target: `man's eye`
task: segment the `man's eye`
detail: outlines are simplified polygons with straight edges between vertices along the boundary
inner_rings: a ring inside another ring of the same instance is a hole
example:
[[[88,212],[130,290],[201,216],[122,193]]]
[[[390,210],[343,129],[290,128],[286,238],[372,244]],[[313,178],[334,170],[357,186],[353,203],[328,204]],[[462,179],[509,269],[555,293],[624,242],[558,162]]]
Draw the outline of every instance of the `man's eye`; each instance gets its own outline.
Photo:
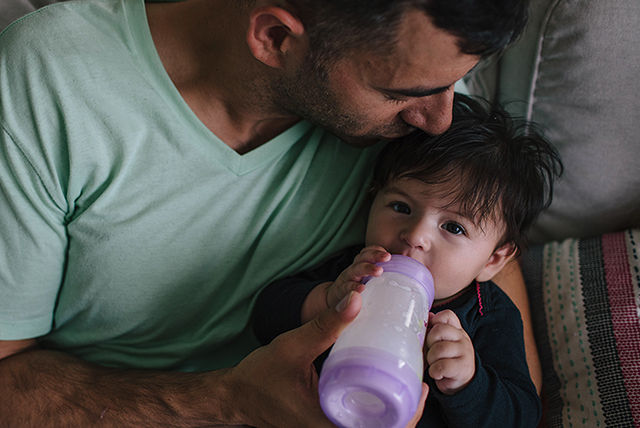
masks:
[[[388,101],[399,104],[407,101],[407,99],[406,97],[398,96],[390,95],[392,94],[383,93],[383,95],[387,101]]]
[[[452,222],[447,222],[441,227],[446,231],[455,235],[465,235],[466,233],[465,229],[460,225],[456,223]]]
[[[401,202],[393,202],[389,205],[394,211],[403,214],[411,214],[411,210],[409,206],[405,203]]]

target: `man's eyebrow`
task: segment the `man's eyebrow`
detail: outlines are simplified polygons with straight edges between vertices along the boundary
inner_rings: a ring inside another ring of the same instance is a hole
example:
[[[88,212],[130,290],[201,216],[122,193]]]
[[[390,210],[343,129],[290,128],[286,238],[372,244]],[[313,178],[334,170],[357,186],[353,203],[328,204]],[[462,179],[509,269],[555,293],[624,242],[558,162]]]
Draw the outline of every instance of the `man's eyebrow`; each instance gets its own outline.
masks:
[[[446,91],[453,85],[444,86],[435,88],[426,88],[418,87],[414,88],[398,89],[391,89],[379,88],[381,91],[391,95],[398,95],[408,97],[417,97],[415,98],[425,97],[441,93]]]

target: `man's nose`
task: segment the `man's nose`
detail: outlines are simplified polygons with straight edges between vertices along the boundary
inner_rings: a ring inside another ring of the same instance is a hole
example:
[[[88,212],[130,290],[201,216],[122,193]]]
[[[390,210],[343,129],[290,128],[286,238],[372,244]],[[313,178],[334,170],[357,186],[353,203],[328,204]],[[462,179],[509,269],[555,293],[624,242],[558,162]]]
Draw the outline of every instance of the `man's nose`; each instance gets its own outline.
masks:
[[[429,134],[434,135],[440,134],[447,130],[451,124],[453,103],[454,90],[452,86],[444,92],[420,98],[400,113],[402,120],[413,127],[418,128]]]

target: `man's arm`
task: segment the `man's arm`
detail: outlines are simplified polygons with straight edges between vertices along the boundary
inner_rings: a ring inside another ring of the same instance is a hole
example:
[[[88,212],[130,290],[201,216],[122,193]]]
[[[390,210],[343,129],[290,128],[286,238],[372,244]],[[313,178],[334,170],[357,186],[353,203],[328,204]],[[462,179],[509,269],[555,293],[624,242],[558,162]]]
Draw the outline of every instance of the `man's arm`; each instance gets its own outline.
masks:
[[[4,380],[0,385],[0,411],[1,419],[11,426],[43,426],[47,424],[74,426],[87,426],[98,423],[123,426],[168,424],[178,426],[200,425],[234,420],[233,409],[225,405],[225,397],[229,397],[231,392],[226,384],[226,373],[221,371],[198,375],[194,374],[115,370],[87,363],[75,357],[59,352],[31,348],[20,352],[14,353],[0,361],[0,377]],[[15,348],[16,343],[8,341],[0,345],[0,351],[6,351],[7,347]]]
[[[203,373],[188,373],[111,369],[91,364],[66,354],[37,348],[34,340],[0,342],[0,397],[0,418],[9,426],[43,426],[47,425],[84,426],[100,423],[109,426],[169,425],[174,426],[226,425],[279,426],[333,426],[324,415],[318,403],[317,390],[317,377],[312,361],[331,345],[345,326],[356,316],[361,304],[360,295],[354,294],[346,306],[325,311],[317,318],[297,329],[280,336],[267,346],[257,349],[233,368]]]
[[[542,383],[542,370],[538,352],[535,341],[533,329],[529,301],[521,269],[518,261],[512,261],[505,266],[500,273],[492,279],[509,297],[520,311],[522,317],[524,341],[527,362],[530,375],[538,393],[540,394]]]

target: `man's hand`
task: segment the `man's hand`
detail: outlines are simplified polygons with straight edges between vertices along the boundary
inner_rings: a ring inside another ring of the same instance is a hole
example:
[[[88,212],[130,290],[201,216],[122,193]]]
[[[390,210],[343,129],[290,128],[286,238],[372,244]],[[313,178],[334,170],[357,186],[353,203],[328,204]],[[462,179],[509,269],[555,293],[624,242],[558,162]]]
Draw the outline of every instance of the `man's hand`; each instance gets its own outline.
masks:
[[[475,375],[475,351],[471,340],[453,311],[449,310],[444,310],[436,314],[430,313],[428,331],[426,341],[427,352],[426,357],[429,368],[428,373],[435,381],[436,385],[441,392],[449,395],[453,394],[467,386]]]
[[[376,277],[382,275],[383,269],[375,264],[390,260],[391,256],[383,247],[373,245],[364,248],[360,252],[354,259],[353,263],[342,272],[335,281],[327,286],[326,302],[328,307],[335,307],[342,298],[352,291],[361,292],[365,289],[362,281],[367,277]]]
[[[231,370],[230,385],[234,390],[233,394],[244,414],[237,419],[248,425],[260,427],[298,427],[302,426],[327,427],[334,426],[324,414],[319,404],[318,387],[318,376],[312,362],[333,344],[341,332],[356,316],[360,310],[362,302],[359,293],[352,291],[334,308],[327,309],[316,318],[296,329],[278,336],[268,345],[257,349]],[[417,412],[406,428],[415,427],[422,414],[428,390],[427,384],[423,384],[423,389]]]
[[[312,362],[333,344],[341,332],[357,315],[361,306],[361,297],[357,292],[351,292],[335,307],[327,309],[316,318],[296,329],[278,336],[268,345],[257,349],[230,371],[229,385],[232,390],[232,395],[238,404],[238,410],[244,414],[237,419],[243,423],[259,427],[298,427],[302,426],[329,427],[333,426],[320,409],[318,393],[318,376]]]
[[[412,428],[416,427],[422,416],[424,408],[428,394],[429,388],[426,383],[422,383],[422,388],[421,395],[418,407],[416,412],[413,417],[406,426],[406,428]]]

